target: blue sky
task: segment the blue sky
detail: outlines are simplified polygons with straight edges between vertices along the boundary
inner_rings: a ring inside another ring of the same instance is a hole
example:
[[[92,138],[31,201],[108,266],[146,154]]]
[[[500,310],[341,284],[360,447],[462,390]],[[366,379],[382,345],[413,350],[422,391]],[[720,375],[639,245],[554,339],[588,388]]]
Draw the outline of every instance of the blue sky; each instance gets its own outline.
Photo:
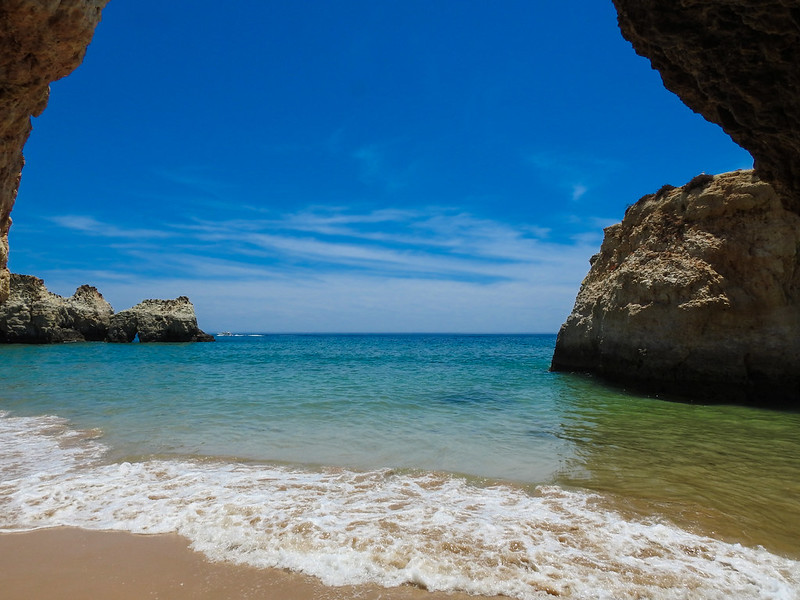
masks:
[[[627,205],[667,183],[681,185],[700,172],[714,173],[751,167],[753,160],[718,128],[687,109],[619,34],[611,0],[516,1],[432,0],[299,1],[112,0],[81,68],[53,85],[49,107],[34,123],[10,236],[12,271],[42,276],[51,290],[67,296],[81,283],[95,284],[118,311],[146,298],[190,295],[205,330],[288,332],[555,332],[568,313],[602,237],[602,228],[620,220]]]

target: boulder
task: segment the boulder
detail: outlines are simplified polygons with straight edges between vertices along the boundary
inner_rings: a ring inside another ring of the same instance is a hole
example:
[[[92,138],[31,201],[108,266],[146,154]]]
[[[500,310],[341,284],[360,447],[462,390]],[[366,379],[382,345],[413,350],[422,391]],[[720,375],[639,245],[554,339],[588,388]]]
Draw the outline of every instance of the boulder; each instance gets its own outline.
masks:
[[[712,401],[800,407],[800,268],[797,263],[800,246],[800,216],[785,208],[774,188],[748,170],[714,176],[700,175],[679,189],[667,186],[630,206],[621,223],[607,228],[600,252],[591,259],[591,269],[582,284],[574,308],[559,333],[552,364],[553,370],[593,372],[611,380],[642,386],[649,391],[671,393]]]

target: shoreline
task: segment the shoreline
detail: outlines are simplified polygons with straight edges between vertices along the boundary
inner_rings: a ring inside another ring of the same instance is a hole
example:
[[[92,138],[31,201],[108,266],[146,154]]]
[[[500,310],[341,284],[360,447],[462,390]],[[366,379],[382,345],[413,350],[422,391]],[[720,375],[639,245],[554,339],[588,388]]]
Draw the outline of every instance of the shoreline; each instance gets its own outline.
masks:
[[[483,598],[462,593],[431,592],[412,586],[385,588],[374,585],[331,587],[310,576],[278,569],[265,569],[211,561],[189,548],[189,541],[176,534],[140,535],[116,531],[96,531],[67,527],[0,534],[0,587],[4,600],[110,598],[121,600],[138,600],[145,598],[180,600],[200,599],[215,600],[310,600],[314,599],[337,600],[463,600]]]

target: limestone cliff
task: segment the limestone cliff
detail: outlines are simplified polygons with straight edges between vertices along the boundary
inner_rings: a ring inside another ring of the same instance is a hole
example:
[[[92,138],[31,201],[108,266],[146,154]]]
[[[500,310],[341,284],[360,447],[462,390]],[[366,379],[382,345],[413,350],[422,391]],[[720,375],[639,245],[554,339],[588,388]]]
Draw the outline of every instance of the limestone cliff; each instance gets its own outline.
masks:
[[[800,405],[800,269],[797,258],[800,247],[800,216],[785,209],[773,188],[748,170],[715,176],[701,175],[679,189],[666,186],[657,193],[645,196],[627,210],[622,223],[606,228],[604,242],[583,282],[573,310],[560,331],[553,360],[554,370],[591,371],[614,380],[644,384],[648,390],[699,396],[705,400]]]
[[[0,308],[0,343],[53,343],[71,341],[101,341],[106,338],[113,309],[96,288],[84,285],[78,288],[72,297],[66,298],[49,292],[41,279],[32,276],[11,274],[10,296]]]
[[[32,276],[10,274],[10,296],[0,307],[0,343],[54,343],[74,341],[95,341],[132,342],[138,333],[141,342],[173,342],[214,341],[213,337],[199,329],[192,303],[185,296],[172,300],[146,300],[130,309],[114,314],[112,307],[94,287],[84,285],[78,288],[73,296],[66,298],[48,291],[42,280]]]
[[[723,128],[734,140],[754,156],[757,175],[775,186],[789,210],[800,213],[800,58],[800,3],[795,0],[615,0],[622,35],[631,42],[636,52],[650,59],[652,66],[660,72],[665,86],[676,94],[692,109]]]
[[[1,0],[0,5],[0,304],[9,296],[10,275],[7,269],[8,251],[8,231],[11,224],[10,214],[17,194],[24,160],[22,150],[31,130],[31,116],[38,116],[45,109],[48,99],[50,82],[66,76],[80,64],[107,0]]]

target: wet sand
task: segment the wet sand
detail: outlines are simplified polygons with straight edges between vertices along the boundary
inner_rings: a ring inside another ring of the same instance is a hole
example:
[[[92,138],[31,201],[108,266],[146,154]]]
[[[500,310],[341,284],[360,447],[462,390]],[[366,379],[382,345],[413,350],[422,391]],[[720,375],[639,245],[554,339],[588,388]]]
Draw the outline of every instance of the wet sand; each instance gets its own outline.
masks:
[[[31,532],[0,534],[0,589],[3,600],[78,600],[104,598],[119,600],[166,599],[173,600],[195,599],[218,600],[272,599],[279,600],[342,600],[347,599],[380,600],[474,600],[474,595],[433,593],[410,586],[387,589],[374,586],[327,587],[314,578],[275,569],[258,569],[208,561],[200,554],[189,549],[187,541],[176,535],[143,536],[120,532],[99,532],[68,528],[58,528]]]

